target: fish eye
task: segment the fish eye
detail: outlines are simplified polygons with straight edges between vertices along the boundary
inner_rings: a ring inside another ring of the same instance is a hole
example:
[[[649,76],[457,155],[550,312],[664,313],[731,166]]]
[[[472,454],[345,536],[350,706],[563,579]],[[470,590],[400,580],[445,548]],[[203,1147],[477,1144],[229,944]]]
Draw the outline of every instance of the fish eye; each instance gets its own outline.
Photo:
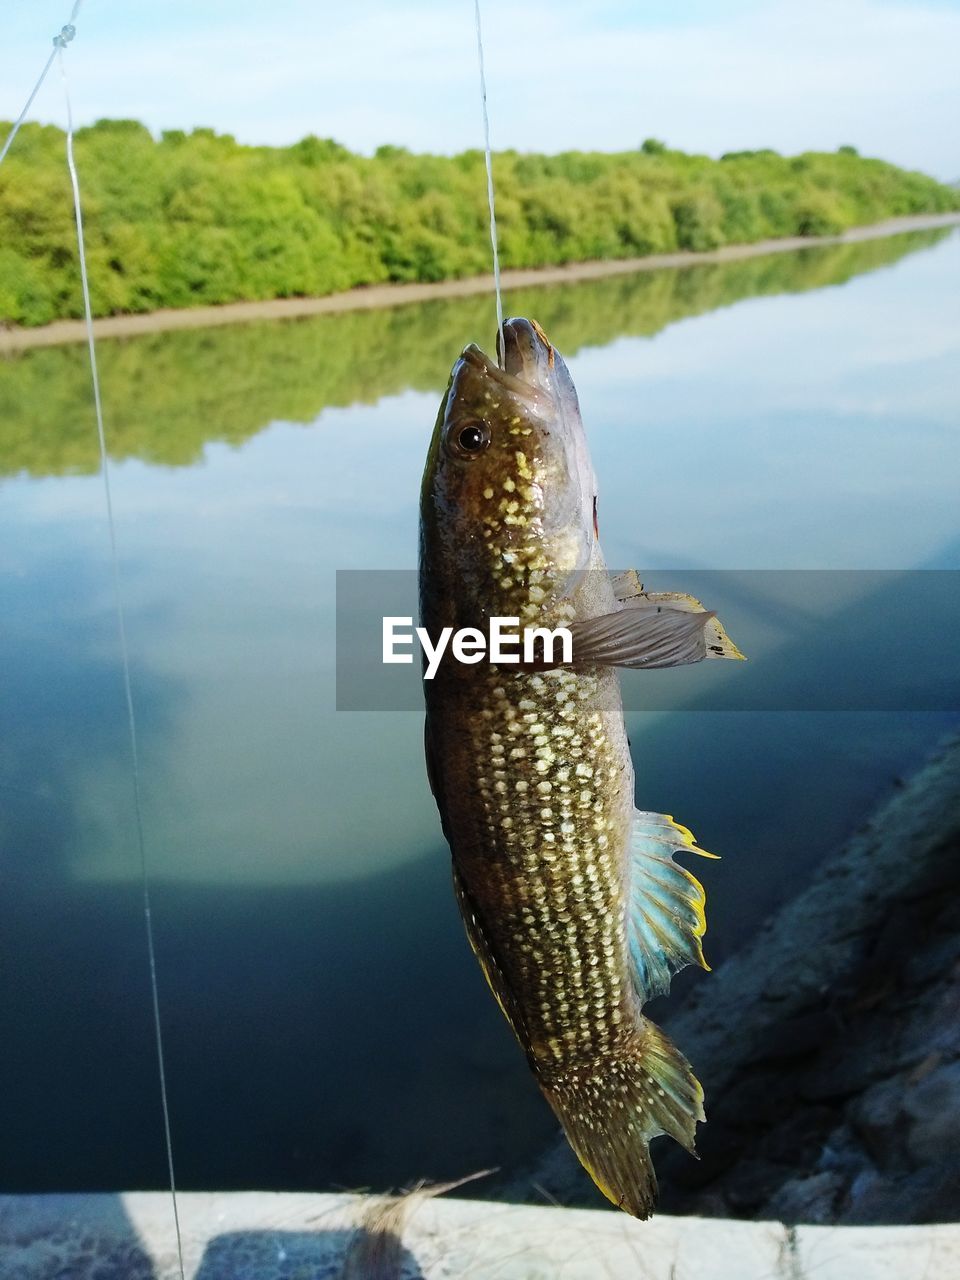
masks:
[[[484,422],[473,421],[459,427],[455,432],[454,439],[457,453],[467,456],[475,456],[484,451],[489,445],[491,441],[490,431]]]

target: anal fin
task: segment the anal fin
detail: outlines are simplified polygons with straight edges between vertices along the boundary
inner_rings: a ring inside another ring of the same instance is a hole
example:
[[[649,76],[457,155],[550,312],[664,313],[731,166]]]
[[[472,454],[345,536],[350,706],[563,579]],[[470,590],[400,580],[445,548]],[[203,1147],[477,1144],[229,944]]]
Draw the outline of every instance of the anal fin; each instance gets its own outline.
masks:
[[[668,815],[635,811],[630,843],[628,938],[636,990],[642,1002],[668,991],[673,974],[691,963],[709,969],[703,953],[701,941],[706,929],[704,890],[697,877],[674,861],[674,854],[686,849],[705,857],[716,857],[698,848],[691,832]]]

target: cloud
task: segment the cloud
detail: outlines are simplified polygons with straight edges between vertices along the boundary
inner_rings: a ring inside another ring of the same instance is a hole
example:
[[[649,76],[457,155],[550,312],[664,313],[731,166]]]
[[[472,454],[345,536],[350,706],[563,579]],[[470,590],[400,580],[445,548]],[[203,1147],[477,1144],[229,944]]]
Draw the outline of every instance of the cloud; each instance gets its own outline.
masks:
[[[541,150],[629,148],[651,134],[690,150],[706,152],[770,145],[782,150],[832,149],[843,142],[951,180],[960,176],[960,143],[947,122],[960,116],[960,5],[902,0],[822,0],[686,5],[602,3],[484,0],[484,25],[494,146]],[[173,0],[163,6],[91,6],[81,13],[80,32],[70,54],[79,116],[138,116],[155,129],[207,124],[252,142],[289,142],[311,131],[367,151],[387,140],[419,150],[452,151],[479,144],[480,122],[472,7],[414,0],[401,6],[368,0],[321,8],[296,0],[195,6]],[[34,0],[17,14],[0,57],[0,113],[14,114],[44,56],[46,33],[62,21],[62,1]],[[60,118],[57,85],[37,105],[43,118]]]

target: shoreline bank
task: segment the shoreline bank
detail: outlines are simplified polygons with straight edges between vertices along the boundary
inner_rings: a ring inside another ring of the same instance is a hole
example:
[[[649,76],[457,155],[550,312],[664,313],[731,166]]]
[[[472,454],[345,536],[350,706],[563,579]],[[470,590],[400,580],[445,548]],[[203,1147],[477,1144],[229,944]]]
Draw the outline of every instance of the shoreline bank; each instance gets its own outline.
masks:
[[[126,337],[172,330],[202,328],[264,320],[302,318],[311,316],[392,307],[439,299],[471,296],[493,290],[492,275],[429,283],[371,285],[320,297],[301,297],[248,301],[181,309],[161,309],[149,313],[103,317],[93,322],[97,338]],[[960,226],[960,212],[896,218],[823,237],[792,237],[724,247],[704,252],[685,251],[634,258],[574,263],[556,267],[507,270],[502,273],[503,291],[542,285],[577,282],[636,272],[726,262],[808,248],[860,242],[910,232]],[[33,328],[0,328],[0,354],[86,341],[85,322],[71,319]]]

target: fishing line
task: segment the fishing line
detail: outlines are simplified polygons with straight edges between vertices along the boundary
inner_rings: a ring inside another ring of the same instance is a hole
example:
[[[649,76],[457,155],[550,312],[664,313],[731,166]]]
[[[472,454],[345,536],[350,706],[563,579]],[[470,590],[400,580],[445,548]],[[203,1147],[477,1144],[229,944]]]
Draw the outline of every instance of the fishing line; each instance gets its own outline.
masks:
[[[0,165],[3,162],[18,132],[58,53],[76,35],[73,24],[84,0],[75,0],[68,20],[59,33],[53,40],[53,48],[43,69],[20,114],[14,124],[0,152]]]
[[[72,187],[77,234],[79,262],[90,367],[109,535],[116,615],[128,725],[137,841],[139,853],[155,1040],[157,1053],[164,1132],[180,1277],[184,1280],[184,1266],[176,1187],[160,1013],[158,981],[142,811],[138,740],[130,671],[129,653],[122,596],[118,552],[108,458],[106,444],[85,250],[79,180],[74,157],[74,127],[69,85],[63,53],[73,34],[66,35],[66,29],[55,40],[55,52],[58,57],[65,95],[67,118],[67,161]]]
[[[475,0],[475,15],[482,115],[483,120],[488,201],[490,221],[490,236],[492,249],[498,335],[497,350],[498,362],[501,368],[504,366],[503,310],[502,303],[498,239],[496,220],[491,148],[481,20],[480,0]]]
[[[139,854],[154,1029],[167,1160],[180,1278],[185,1280],[185,1275],[174,1166],[159,1000],[159,993],[142,809],[138,740],[120,576],[118,551],[87,268],[79,181],[74,154],[74,126],[69,84],[63,53],[76,34],[74,22],[84,0],[75,0],[68,21],[53,39],[53,49],[0,153],[2,163],[54,61],[58,59],[65,96],[67,121],[66,155],[72,190],[77,233],[78,253],[90,368],[109,536],[116,617],[128,724],[136,831]]]

